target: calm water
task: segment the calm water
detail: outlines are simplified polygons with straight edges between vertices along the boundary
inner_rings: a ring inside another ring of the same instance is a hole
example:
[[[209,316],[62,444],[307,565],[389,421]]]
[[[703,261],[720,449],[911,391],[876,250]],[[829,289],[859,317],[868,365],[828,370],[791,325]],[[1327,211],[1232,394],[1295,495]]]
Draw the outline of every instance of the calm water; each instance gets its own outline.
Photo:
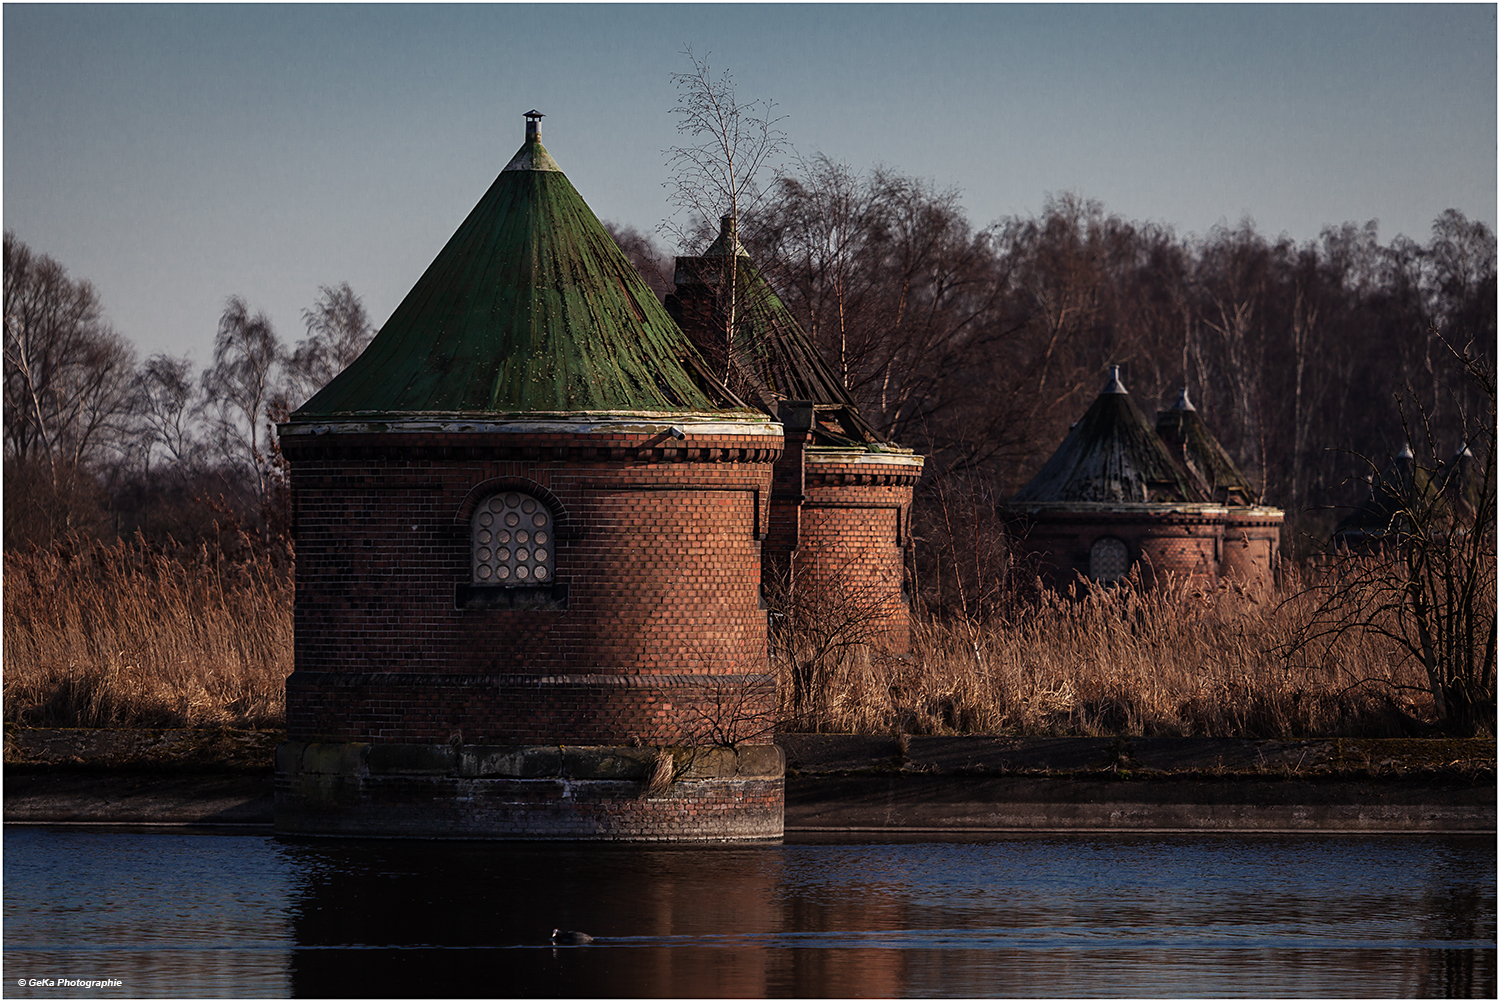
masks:
[[[295,840],[266,834],[7,827],[4,834],[4,969],[5,996],[585,996],[1467,996],[1496,995],[1496,840],[1492,837],[1046,836],[935,840],[790,841],[783,845],[678,847]],[[120,989],[21,986],[21,980],[65,978],[121,980]],[[553,949],[546,940],[554,925],[598,936],[593,946]]]

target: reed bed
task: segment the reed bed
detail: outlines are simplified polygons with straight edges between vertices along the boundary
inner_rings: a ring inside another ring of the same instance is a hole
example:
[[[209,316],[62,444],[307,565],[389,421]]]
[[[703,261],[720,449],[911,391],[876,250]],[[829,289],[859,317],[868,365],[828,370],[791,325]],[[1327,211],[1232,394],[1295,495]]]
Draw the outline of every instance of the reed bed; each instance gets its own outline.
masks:
[[[1399,735],[1434,715],[1423,674],[1394,644],[1365,632],[1297,649],[1297,631],[1312,613],[1312,599],[1299,596],[1258,602],[1227,588],[1204,594],[1171,585],[1148,590],[1128,585],[1061,596],[1046,593],[982,622],[919,615],[909,656],[884,656],[860,606],[826,601],[779,629],[772,651],[781,700],[776,726],[781,730],[856,733],[1302,737]],[[4,719],[29,726],[278,728],[284,725],[284,682],[292,667],[292,587],[290,569],[247,547],[240,557],[131,543],[74,544],[4,556]]]
[[[1230,587],[1204,593],[1170,585],[1149,590],[1130,585],[1087,589],[1064,596],[1047,593],[1009,617],[995,616],[985,622],[920,618],[910,656],[895,659],[858,646],[817,648],[833,652],[815,664],[795,664],[796,652],[815,649],[789,638],[779,659],[782,729],[845,733],[1190,736],[1273,738],[1399,735],[1421,729],[1434,714],[1423,671],[1392,643],[1372,634],[1353,634],[1312,646],[1297,644],[1299,629],[1312,613],[1312,599],[1300,596],[1258,602]],[[816,694],[799,707],[789,703],[793,670],[803,673],[802,691]]]
[[[289,571],[247,545],[234,560],[215,550],[149,546],[138,541],[103,544],[74,540],[50,550],[5,554],[3,614],[4,648],[3,692],[5,720],[30,726],[117,727],[203,727],[274,728],[284,726],[284,682],[292,667],[292,584]]]

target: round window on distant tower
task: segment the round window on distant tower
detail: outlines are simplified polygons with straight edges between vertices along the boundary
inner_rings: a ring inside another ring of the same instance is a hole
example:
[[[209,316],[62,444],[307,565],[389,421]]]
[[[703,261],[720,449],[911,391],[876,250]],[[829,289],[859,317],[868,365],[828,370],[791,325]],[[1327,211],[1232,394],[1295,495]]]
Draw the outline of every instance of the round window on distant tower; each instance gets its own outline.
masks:
[[[533,498],[514,491],[490,496],[479,505],[471,521],[472,582],[478,585],[533,586],[550,584],[555,570],[552,512],[545,504]]]
[[[1090,552],[1089,575],[1092,580],[1107,583],[1118,581],[1125,576],[1129,568],[1129,552],[1125,542],[1113,537],[1103,537],[1095,541]]]

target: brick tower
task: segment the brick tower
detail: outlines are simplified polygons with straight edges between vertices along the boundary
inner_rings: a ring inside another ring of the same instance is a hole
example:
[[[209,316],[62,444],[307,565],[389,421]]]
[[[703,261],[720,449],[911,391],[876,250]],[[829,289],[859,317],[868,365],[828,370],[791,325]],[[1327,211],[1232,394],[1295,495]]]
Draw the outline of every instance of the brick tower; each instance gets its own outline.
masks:
[[[762,572],[765,593],[794,601],[848,602],[867,617],[872,640],[886,650],[905,654],[910,645],[910,612],[904,589],[904,556],[913,490],[922,472],[923,458],[887,441],[866,422],[855,403],[738,241],[734,217],[724,216],[717,240],[701,256],[676,258],[676,292],[667,298],[667,308],[718,375],[744,400],[783,424],[786,448],[775,467]]]
[[[766,623],[757,592],[774,462],[782,452],[781,426],[739,402],[708,370],[543,147],[533,111],[523,145],[360,357],[280,426],[282,448],[291,466],[297,547],[295,670],[287,682],[288,740],[277,755],[277,825],[283,831],[469,838],[678,839],[779,837],[782,829],[783,758],[771,739],[776,686],[766,667]]]
[[[1219,571],[1220,579],[1234,581],[1253,594],[1264,596],[1273,588],[1284,516],[1284,511],[1258,504],[1258,495],[1202,419],[1190,399],[1185,386],[1171,407],[1157,415],[1156,431],[1169,450],[1190,473],[1207,499],[1226,506]]]
[[[1017,551],[1030,558],[1045,583],[1064,588],[1077,576],[1106,583],[1123,578],[1136,566],[1146,583],[1168,576],[1202,586],[1232,578],[1254,594],[1270,589],[1283,512],[1255,505],[1249,484],[1202,421],[1183,390],[1175,406],[1161,413],[1154,427],[1133,402],[1119,378],[1118,366],[1112,366],[1108,384],[1039,472],[1001,510],[1008,517]]]

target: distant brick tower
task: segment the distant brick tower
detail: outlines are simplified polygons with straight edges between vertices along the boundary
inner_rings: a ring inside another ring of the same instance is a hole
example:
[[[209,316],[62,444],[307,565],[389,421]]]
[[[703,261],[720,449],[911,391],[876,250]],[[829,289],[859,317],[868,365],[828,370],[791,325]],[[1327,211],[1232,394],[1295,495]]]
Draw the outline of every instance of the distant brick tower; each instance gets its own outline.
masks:
[[[1157,415],[1156,431],[1172,455],[1190,472],[1207,499],[1226,506],[1218,576],[1260,596],[1267,595],[1274,585],[1284,514],[1283,510],[1259,505],[1256,492],[1203,421],[1190,399],[1185,386],[1171,407]]]
[[[904,654],[910,645],[910,610],[903,583],[912,493],[923,469],[923,458],[886,441],[866,422],[855,403],[738,241],[734,217],[724,216],[717,240],[701,256],[676,258],[676,292],[666,299],[669,311],[718,375],[743,399],[784,425],[785,451],[776,465],[762,572],[766,591],[805,601],[844,601],[867,614],[871,637],[886,650]],[[732,328],[727,313],[732,302],[735,314]],[[731,260],[736,270],[730,291]]]
[[[1078,576],[1104,583],[1120,580],[1136,567],[1147,584],[1167,576],[1199,585],[1212,585],[1229,578],[1258,595],[1272,587],[1282,511],[1253,505],[1251,487],[1218,442],[1211,435],[1183,390],[1175,406],[1161,413],[1154,427],[1130,398],[1114,365],[1107,385],[1038,473],[1001,510],[1010,524],[1016,550],[1030,559],[1046,584],[1064,588]]]
[[[290,464],[296,524],[295,670],[287,682],[288,740],[277,756],[277,825],[285,831],[436,837],[614,839],[770,838],[782,834],[783,760],[771,737],[776,691],[766,663],[767,627],[757,591],[773,464],[782,452],[781,426],[742,405],[715,380],[539,141],[538,113],[528,113],[526,141],[359,359],[280,426],[282,448]]]

